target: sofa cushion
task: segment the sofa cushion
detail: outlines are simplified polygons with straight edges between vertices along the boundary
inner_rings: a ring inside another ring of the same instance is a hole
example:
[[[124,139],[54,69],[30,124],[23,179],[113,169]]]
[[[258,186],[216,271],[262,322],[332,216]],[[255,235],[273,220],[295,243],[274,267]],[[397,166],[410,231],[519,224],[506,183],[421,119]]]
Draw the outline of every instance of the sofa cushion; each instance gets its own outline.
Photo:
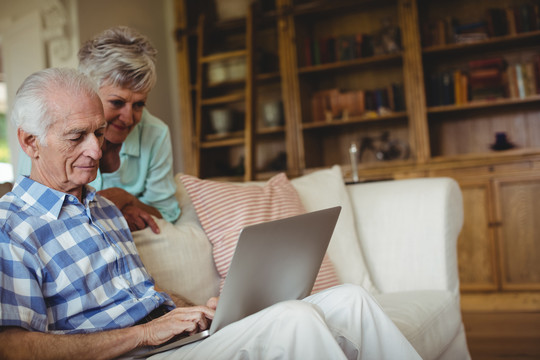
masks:
[[[160,288],[185,297],[197,304],[205,304],[209,298],[218,294],[219,290],[219,278],[213,261],[211,245],[200,224],[192,203],[177,175],[176,179],[177,187],[177,196],[181,210],[181,217],[173,224],[161,219],[155,219],[162,232],[155,234],[148,228],[133,232],[133,237],[143,263]]]
[[[204,180],[188,175],[182,175],[181,179],[193,203],[201,224],[213,246],[214,259],[222,284],[227,274],[241,229],[248,225],[275,220],[301,214],[305,212],[298,194],[283,172],[282,173],[275,176],[262,186],[255,184],[241,184]],[[332,264],[326,255],[313,288],[313,293],[340,283]]]
[[[358,238],[355,223],[355,219],[350,199],[342,175],[340,166],[336,165],[331,168],[318,171],[290,180],[297,191],[306,211],[313,211],[340,205],[342,209],[328,249],[328,254],[335,267],[337,273],[341,282],[359,285],[371,293],[378,293],[377,289],[373,283],[367,269]],[[362,201],[361,198],[355,201]]]
[[[385,312],[396,325],[417,351],[423,359],[436,359],[451,343],[460,330],[461,323],[461,314],[458,300],[449,291],[439,290],[422,290],[418,291],[401,292],[378,294],[374,296]]]

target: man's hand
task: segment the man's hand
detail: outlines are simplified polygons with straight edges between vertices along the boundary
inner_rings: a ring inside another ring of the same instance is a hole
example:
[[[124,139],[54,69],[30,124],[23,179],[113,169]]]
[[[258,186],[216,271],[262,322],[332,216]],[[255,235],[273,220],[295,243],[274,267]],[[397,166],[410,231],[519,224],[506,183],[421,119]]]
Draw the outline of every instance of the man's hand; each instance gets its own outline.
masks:
[[[160,233],[159,227],[151,215],[145,211],[133,205],[127,205],[120,209],[128,224],[131,231],[141,230],[149,226],[153,232],[157,234]]]
[[[143,338],[140,342],[141,346],[153,346],[161,344],[169,340],[174,336],[183,333],[194,334],[209,328],[210,321],[214,316],[215,310],[205,306],[196,306],[192,307],[176,308],[170,312],[148,323],[141,325],[144,329]]]

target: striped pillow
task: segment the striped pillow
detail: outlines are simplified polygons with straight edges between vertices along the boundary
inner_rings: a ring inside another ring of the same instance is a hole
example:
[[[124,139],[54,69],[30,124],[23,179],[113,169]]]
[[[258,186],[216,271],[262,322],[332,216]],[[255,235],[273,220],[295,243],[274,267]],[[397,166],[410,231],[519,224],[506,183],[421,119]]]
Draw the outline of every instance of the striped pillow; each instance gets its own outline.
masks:
[[[273,177],[262,186],[257,184],[241,184],[204,180],[188,175],[182,175],[181,180],[192,201],[202,226],[213,246],[213,255],[217,270],[221,278],[221,288],[227,274],[241,229],[245,226],[268,221],[276,220],[305,213],[304,208],[296,191],[283,172]],[[339,283],[334,267],[326,255],[311,293],[315,293]]]

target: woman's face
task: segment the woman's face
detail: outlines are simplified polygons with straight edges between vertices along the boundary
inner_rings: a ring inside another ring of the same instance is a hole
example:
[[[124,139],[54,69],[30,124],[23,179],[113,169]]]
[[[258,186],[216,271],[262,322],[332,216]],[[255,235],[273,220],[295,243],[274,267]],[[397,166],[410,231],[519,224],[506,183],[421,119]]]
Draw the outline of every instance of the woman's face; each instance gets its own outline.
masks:
[[[103,85],[99,90],[99,95],[103,104],[105,117],[108,124],[105,134],[105,139],[110,142],[115,144],[119,144],[123,143],[133,128],[140,122],[142,114],[146,101],[148,92],[134,92],[129,89],[108,85]]]

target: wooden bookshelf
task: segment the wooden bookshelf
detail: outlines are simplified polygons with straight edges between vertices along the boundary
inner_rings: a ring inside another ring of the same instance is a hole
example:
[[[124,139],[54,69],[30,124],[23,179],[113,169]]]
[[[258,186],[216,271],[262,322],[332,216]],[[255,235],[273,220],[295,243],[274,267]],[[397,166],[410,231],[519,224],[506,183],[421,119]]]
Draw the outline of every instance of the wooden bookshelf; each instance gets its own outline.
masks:
[[[427,0],[276,0],[271,10],[261,11],[255,7],[247,19],[228,21],[213,20],[210,27],[222,34],[242,35],[250,39],[252,45],[217,53],[213,50],[223,45],[203,38],[205,33],[191,19],[212,13],[212,1],[203,6],[186,5],[186,0],[177,0],[178,24],[186,31],[179,31],[179,66],[188,66],[192,75],[180,79],[183,114],[185,172],[212,179],[243,180],[266,179],[279,171],[268,166],[270,161],[286,154],[286,164],[282,171],[293,177],[340,163],[346,177],[352,178],[348,149],[352,141],[359,143],[366,138],[376,139],[388,131],[391,139],[407,145],[409,157],[382,161],[368,156],[357,165],[361,180],[395,179],[432,176],[451,176],[462,186],[465,203],[465,226],[459,241],[459,258],[462,289],[466,293],[483,292],[539,291],[540,278],[537,272],[540,261],[540,239],[535,220],[540,214],[537,204],[540,200],[540,92],[518,97],[506,96],[488,100],[431,106],[431,78],[436,72],[463,70],[465,75],[470,61],[502,57],[508,65],[531,61],[540,55],[540,27],[498,36],[489,35],[475,42],[425,45],[425,24],[453,18],[461,25],[485,19],[488,9],[518,7],[528,4],[538,7],[540,2],[536,0],[431,1]],[[397,83],[403,87],[405,109],[378,112],[374,110],[350,116],[349,111],[328,116],[315,116],[312,101],[316,93],[336,89],[341,93],[387,89]],[[334,39],[361,34],[377,38],[388,25],[399,29],[401,47],[397,51],[381,52],[350,58],[330,57],[316,64],[311,60],[314,39]],[[206,120],[202,112],[228,103],[247,113],[243,130],[221,138],[199,132]],[[210,87],[204,82],[205,67],[208,63],[239,56],[248,57],[253,64],[248,83],[226,83]],[[261,108],[266,101],[283,101],[283,123],[276,127],[265,127]],[[245,171],[243,175],[220,174],[218,166],[207,172],[204,168],[214,157],[235,167],[243,156]],[[491,149],[497,132],[504,132],[515,147],[504,152]],[[266,68],[259,63],[263,59],[273,59],[273,66]],[[523,254],[513,242],[531,250]],[[210,51],[204,54],[198,53],[202,47]],[[528,272],[522,263],[534,271]],[[517,232],[518,240],[510,232]]]

